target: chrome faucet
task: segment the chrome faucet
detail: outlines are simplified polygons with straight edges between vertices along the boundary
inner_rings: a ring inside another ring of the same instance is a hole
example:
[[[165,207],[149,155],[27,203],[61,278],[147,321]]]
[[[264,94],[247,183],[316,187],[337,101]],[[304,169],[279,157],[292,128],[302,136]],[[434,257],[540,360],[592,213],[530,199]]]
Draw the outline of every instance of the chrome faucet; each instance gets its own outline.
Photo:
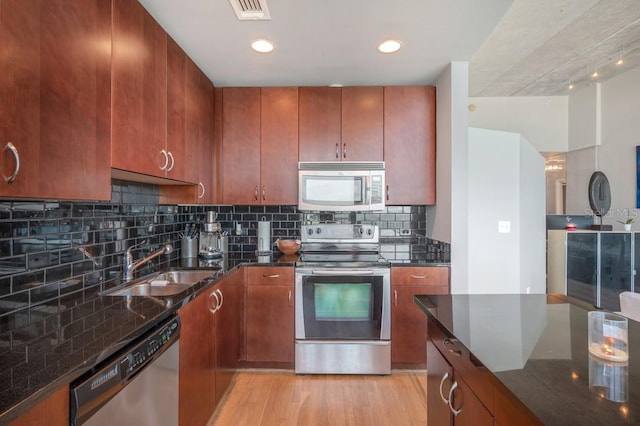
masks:
[[[147,256],[133,263],[133,257],[131,253],[132,250],[146,243],[146,240],[141,242],[128,248],[125,253],[124,258],[124,281],[127,282],[133,280],[133,272],[139,267],[162,254],[168,254],[173,252],[173,246],[169,243],[164,244],[161,248],[151,253]]]

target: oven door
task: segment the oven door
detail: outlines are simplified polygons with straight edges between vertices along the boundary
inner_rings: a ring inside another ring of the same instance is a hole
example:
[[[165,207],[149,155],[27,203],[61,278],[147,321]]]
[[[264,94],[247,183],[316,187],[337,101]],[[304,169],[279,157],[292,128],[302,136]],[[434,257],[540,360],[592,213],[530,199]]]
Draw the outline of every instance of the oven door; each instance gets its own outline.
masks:
[[[296,270],[296,285],[295,324],[297,340],[330,340],[335,341],[390,340],[390,289],[389,270],[385,268],[348,270],[339,268],[331,269],[305,269]]]

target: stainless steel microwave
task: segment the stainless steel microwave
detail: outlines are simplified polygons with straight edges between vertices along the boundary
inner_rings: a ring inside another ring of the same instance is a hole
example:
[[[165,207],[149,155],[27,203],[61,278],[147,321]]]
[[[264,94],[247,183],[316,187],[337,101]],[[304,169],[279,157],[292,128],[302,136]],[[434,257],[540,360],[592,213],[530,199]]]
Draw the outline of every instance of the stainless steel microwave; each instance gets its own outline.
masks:
[[[298,166],[299,186],[298,209],[302,211],[377,211],[385,209],[385,167],[384,162],[300,162]]]

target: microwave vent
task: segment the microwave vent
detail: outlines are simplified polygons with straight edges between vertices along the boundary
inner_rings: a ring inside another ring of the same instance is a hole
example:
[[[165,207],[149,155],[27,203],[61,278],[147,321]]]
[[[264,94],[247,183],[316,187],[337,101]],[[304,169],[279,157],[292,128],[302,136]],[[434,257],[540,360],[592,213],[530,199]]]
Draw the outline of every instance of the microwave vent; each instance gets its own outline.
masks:
[[[323,171],[355,171],[366,170],[370,171],[375,170],[385,170],[385,162],[352,162],[340,161],[338,162],[299,162],[298,169],[300,170]]]
[[[269,20],[271,19],[269,11],[265,0],[230,0],[231,5],[239,20]]]

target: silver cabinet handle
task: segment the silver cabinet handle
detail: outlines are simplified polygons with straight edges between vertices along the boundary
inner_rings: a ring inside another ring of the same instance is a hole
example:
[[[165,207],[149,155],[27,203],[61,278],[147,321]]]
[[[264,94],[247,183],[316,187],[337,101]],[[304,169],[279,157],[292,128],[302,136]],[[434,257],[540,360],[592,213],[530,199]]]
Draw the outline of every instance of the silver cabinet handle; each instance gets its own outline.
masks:
[[[452,340],[447,338],[443,340],[443,344],[447,350],[451,353],[456,356],[461,356],[461,351],[456,349],[453,348],[455,348],[455,344]]]
[[[266,187],[264,184],[262,187],[262,199],[263,201],[266,200]]]
[[[454,390],[458,387],[457,381],[454,381],[451,388],[450,389],[448,397],[448,403],[450,410],[454,415],[455,416],[459,415],[462,411],[462,407],[458,410],[456,410],[453,406],[453,401],[452,399]]]
[[[213,291],[210,295],[209,305],[209,309],[212,314],[216,314],[214,313],[219,309],[219,305],[220,301],[215,291]],[[215,304],[212,304],[212,302],[215,297]]]
[[[220,289],[216,289],[214,293],[218,294],[220,297],[220,302],[218,308],[218,309],[222,308],[222,307],[224,303],[224,299],[222,291]]]
[[[164,156],[165,157],[165,161],[163,165],[159,168],[162,170],[166,170],[167,167],[169,163],[169,158],[166,150],[164,149],[162,149],[161,152]]]
[[[398,305],[398,295],[397,290],[394,290],[394,306],[397,307]]]
[[[340,144],[336,143],[336,149],[335,153],[336,155],[336,159],[339,159],[339,145]]]
[[[256,184],[254,191],[254,196],[255,200],[258,200],[258,187]]]
[[[447,373],[446,371],[441,380],[439,388],[439,393],[442,400],[445,404],[449,404],[449,402],[444,396],[442,392],[442,387],[444,383],[448,377],[448,371]]]
[[[201,182],[198,183],[198,184],[201,190],[201,191],[198,196],[198,199],[202,199],[204,197],[205,193],[205,185]]]
[[[425,279],[429,276],[425,274],[426,275],[412,275],[409,277],[416,279]]]
[[[167,154],[171,161],[171,165],[165,170],[168,172],[169,172],[173,169],[175,165],[175,161],[173,156],[171,152],[167,152]]]
[[[288,295],[288,306],[291,307],[292,297],[292,292],[293,291],[289,290]]]
[[[263,274],[263,277],[266,278],[276,278],[280,277],[280,274],[273,274],[267,275]]]
[[[343,143],[343,158],[346,159],[347,155],[347,144],[345,143]]]
[[[15,159],[16,163],[14,170],[14,172],[9,177],[3,176],[6,182],[10,184],[10,183],[14,182],[19,172],[20,166],[20,159],[18,151],[14,144],[12,142],[8,142],[5,147],[5,149],[10,151],[13,155]]]

